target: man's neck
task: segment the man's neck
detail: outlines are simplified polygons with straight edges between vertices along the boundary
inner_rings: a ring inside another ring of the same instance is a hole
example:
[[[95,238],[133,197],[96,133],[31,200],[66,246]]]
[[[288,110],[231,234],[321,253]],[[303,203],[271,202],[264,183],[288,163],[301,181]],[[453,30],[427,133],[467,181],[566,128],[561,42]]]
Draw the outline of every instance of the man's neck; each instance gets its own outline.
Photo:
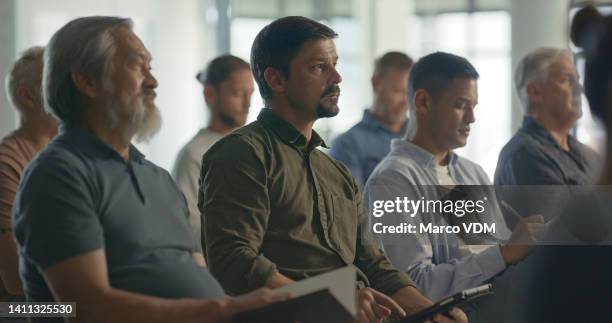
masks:
[[[312,136],[312,129],[316,119],[297,113],[297,109],[293,108],[287,104],[284,104],[280,102],[271,102],[269,107],[275,114],[289,123],[299,131],[306,138],[308,143],[309,143]]]
[[[410,142],[431,153],[434,157],[436,164],[441,166],[445,166],[448,162],[447,157],[450,151],[447,149],[439,148],[430,138],[432,137],[420,133],[417,129],[417,133],[415,136]]]
[[[22,118],[20,127],[16,131],[19,135],[25,138],[32,143],[34,147],[37,151],[41,149],[48,144],[51,139],[56,136],[57,132],[57,127],[51,129],[48,125],[44,125],[36,122],[28,121]]]
[[[378,113],[376,108],[374,108],[367,112],[368,113],[376,120],[390,130],[395,133],[398,134],[402,131],[403,122],[397,123],[391,123],[386,120]]]
[[[111,129],[105,125],[109,122],[90,121],[86,119],[81,125],[81,129],[92,134],[104,142],[108,145],[120,155],[123,159],[127,161],[129,157],[129,153],[130,139],[126,140],[125,138],[118,129]],[[99,120],[105,120],[100,118]],[[96,120],[95,118],[92,120]],[[131,138],[132,136],[128,137]]]
[[[236,127],[232,127],[225,124],[220,121],[214,122],[216,121],[211,121],[208,125],[206,129],[221,135],[225,135],[231,132],[236,129]]]
[[[536,114],[532,116],[542,127],[546,129],[551,136],[563,150],[570,151],[568,140],[569,133],[575,121],[569,122],[561,122],[550,116],[543,114]]]

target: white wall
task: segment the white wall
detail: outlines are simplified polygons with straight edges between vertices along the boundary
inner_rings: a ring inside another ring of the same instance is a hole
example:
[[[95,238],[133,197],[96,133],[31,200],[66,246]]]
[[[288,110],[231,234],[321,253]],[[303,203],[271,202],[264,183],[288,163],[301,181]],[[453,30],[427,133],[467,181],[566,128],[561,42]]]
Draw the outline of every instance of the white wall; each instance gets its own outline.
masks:
[[[568,48],[568,11],[570,0],[512,0],[510,9],[512,29],[512,71],[514,71],[518,63],[522,57],[534,49],[540,47],[553,47]],[[516,92],[513,86],[512,105],[513,109],[512,128],[514,130],[518,128],[522,121],[522,113]]]
[[[16,127],[16,115],[13,109],[9,105],[4,84],[4,79],[8,72],[9,67],[15,58],[16,54],[15,39],[15,0],[1,0],[0,5],[0,82],[2,85],[0,88],[0,138],[3,137]]]

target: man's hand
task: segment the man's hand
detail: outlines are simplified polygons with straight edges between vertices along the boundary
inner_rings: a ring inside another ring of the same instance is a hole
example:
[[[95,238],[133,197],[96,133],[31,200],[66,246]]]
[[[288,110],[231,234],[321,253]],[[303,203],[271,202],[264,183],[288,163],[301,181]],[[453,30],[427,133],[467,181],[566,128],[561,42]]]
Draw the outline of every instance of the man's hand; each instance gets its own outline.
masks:
[[[294,283],[294,281],[286,276],[278,272],[276,272],[269,278],[265,285],[265,287],[272,289],[280,288],[281,287]]]
[[[358,311],[355,323],[377,323],[382,321],[386,317],[392,314],[394,314],[400,317],[405,317],[405,311],[391,298],[377,291],[370,288],[363,288],[358,291],[357,298],[357,307]]]
[[[408,316],[416,313],[432,305],[434,303],[419,292],[415,287],[407,286],[400,289],[391,296],[406,312]],[[427,322],[454,323],[466,323],[468,322],[466,314],[460,308],[454,308],[448,312],[450,317],[441,314],[437,315],[431,320]]]
[[[439,314],[435,316],[431,320],[425,321],[428,323],[467,323],[468,321],[466,314],[460,309],[458,308],[453,308],[452,310],[448,312],[448,316],[446,315]]]
[[[529,252],[534,244],[540,239],[545,227],[543,215],[536,215],[524,218],[518,223],[509,240],[506,244],[500,247],[500,250],[505,263],[508,265],[513,264],[523,259]]]

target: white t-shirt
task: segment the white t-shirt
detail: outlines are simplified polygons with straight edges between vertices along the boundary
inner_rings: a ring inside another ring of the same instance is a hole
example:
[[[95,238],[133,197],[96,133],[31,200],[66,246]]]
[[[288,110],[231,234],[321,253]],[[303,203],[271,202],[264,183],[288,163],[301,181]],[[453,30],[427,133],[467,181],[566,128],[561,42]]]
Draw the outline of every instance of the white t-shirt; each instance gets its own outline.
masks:
[[[452,187],[456,185],[456,182],[451,178],[449,169],[448,165],[442,166],[436,164],[435,167],[436,173],[436,177],[439,181],[439,185]]]
[[[197,205],[198,201],[199,180],[201,169],[201,162],[203,154],[215,143],[224,136],[220,134],[206,129],[201,129],[181,150],[178,155],[173,168],[172,175],[177,184],[184,194],[189,208],[189,223],[196,241],[201,241],[201,227],[200,212]]]

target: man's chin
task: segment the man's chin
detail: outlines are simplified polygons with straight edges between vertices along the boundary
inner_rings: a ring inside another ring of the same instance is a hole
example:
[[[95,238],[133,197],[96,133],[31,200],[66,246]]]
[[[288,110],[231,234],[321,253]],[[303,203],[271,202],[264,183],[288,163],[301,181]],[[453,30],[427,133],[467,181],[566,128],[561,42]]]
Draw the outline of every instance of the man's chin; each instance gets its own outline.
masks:
[[[336,105],[327,106],[323,105],[319,105],[317,108],[317,117],[320,118],[330,118],[336,116],[339,112],[339,107]]]
[[[466,137],[456,138],[455,142],[451,146],[451,150],[458,149],[463,147],[466,146],[467,142],[467,135]]]
[[[576,120],[580,119],[583,115],[582,107],[580,106],[573,108],[574,115]]]

